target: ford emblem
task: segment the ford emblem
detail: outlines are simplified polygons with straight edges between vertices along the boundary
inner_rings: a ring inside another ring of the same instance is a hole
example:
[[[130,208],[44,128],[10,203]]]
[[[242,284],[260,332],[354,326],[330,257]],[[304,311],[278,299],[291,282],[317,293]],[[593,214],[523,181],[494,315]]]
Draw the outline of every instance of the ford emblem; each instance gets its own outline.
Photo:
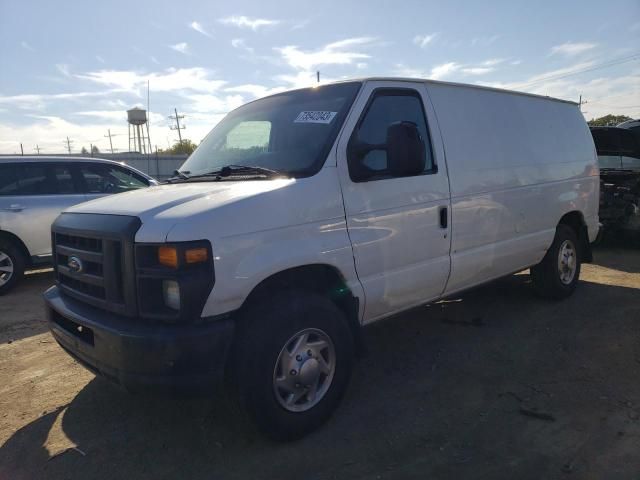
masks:
[[[79,258],[75,256],[72,256],[68,258],[67,265],[70,271],[74,273],[81,273],[83,270],[83,264],[80,258]]]

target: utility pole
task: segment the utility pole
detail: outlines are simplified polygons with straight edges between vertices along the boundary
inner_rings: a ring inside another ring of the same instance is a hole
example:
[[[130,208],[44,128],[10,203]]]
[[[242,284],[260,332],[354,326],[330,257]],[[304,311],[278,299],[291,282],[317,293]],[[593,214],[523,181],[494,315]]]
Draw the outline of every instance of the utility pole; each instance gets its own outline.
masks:
[[[114,152],[112,142],[112,134],[110,133],[110,129],[108,129],[108,135],[104,135],[105,138],[109,138],[110,146],[110,150],[112,155]]]
[[[175,120],[176,124],[175,126],[170,126],[171,131],[172,130],[177,130],[179,138],[179,142],[182,146],[182,142],[181,129],[185,129],[186,127],[180,125],[180,119],[184,119],[184,115],[178,115],[177,110],[175,107],[174,110],[175,116],[169,116],[170,120]]]
[[[66,138],[66,142],[65,142],[67,147],[68,153],[71,154],[71,144],[74,142],[70,140],[68,136]]]
[[[317,73],[317,83],[320,83],[320,72],[319,70],[315,73]]]
[[[39,154],[40,156],[40,152],[41,148],[38,146],[40,145],[35,145],[37,146],[33,149],[36,150],[38,156]]]
[[[24,156],[23,145],[24,144],[20,143],[21,153],[22,156]]]

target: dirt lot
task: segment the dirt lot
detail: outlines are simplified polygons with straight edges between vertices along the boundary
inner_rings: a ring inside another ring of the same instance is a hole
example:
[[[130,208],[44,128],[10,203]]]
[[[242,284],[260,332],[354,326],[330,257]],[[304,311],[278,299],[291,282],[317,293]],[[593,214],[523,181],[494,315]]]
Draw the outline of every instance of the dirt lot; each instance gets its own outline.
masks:
[[[358,363],[348,396],[334,418],[321,430],[294,444],[273,444],[255,433],[230,401],[223,396],[213,399],[175,399],[127,395],[79,367],[56,345],[44,326],[40,294],[52,281],[51,273],[31,274],[17,291],[0,300],[0,479],[125,478],[171,479],[178,478],[302,478],[306,479],[371,478],[640,479],[640,251],[609,247],[596,250],[596,264],[585,266],[576,295],[560,304],[534,298],[526,274],[515,275],[452,300],[425,307],[367,329],[369,354]]]

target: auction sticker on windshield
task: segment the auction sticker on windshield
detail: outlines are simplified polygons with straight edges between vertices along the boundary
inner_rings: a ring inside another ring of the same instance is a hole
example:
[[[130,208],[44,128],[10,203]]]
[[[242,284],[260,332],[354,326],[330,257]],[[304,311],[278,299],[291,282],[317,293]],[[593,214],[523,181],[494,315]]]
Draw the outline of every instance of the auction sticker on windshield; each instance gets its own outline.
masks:
[[[302,111],[296,118],[293,123],[312,123],[329,124],[333,119],[336,116],[337,112],[327,111]]]

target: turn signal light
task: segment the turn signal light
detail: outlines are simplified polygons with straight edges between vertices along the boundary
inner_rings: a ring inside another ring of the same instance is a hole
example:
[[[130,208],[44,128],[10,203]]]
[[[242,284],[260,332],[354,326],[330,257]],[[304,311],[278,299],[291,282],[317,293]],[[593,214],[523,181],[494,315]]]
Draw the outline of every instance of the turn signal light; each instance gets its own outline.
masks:
[[[190,264],[206,262],[208,259],[208,252],[207,248],[202,247],[198,248],[188,249],[185,252],[185,260],[187,264]]]
[[[160,264],[169,267],[174,268],[178,268],[178,258],[177,249],[174,247],[164,246],[158,247],[158,260]]]

